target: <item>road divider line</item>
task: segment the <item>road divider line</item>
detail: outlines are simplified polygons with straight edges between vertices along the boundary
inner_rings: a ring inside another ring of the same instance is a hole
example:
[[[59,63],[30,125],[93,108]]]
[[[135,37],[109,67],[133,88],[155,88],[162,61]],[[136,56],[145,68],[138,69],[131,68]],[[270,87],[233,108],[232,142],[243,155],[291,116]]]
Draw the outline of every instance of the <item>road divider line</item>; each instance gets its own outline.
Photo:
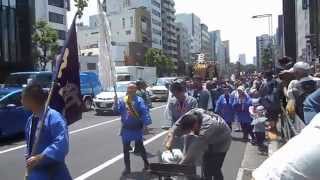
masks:
[[[113,158],[94,168],[90,170],[76,178],[73,180],[84,180],[90,177],[99,172],[115,163],[123,158],[123,153],[120,154]],[[144,140],[144,145],[147,145],[152,142],[165,135],[169,131],[164,131],[160,133],[145,141]]]
[[[114,122],[120,121],[120,118],[118,118],[104,122],[93,125],[83,128],[72,131],[71,130],[69,134],[72,135],[86,130],[101,126],[107,124]],[[0,155],[3,154],[13,151],[21,149],[26,147],[25,143],[24,145],[21,145],[11,148],[0,151]],[[166,106],[167,105],[161,105],[163,106],[156,107],[151,109],[151,111],[153,111],[159,109],[160,109]]]

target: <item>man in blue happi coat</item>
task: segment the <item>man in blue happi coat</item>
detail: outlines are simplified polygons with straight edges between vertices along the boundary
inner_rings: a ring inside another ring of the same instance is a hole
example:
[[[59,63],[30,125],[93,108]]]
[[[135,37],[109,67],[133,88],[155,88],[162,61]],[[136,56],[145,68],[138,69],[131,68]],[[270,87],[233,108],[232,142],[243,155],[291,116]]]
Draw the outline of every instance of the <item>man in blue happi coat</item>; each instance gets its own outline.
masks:
[[[65,158],[69,149],[69,142],[67,125],[62,115],[58,112],[50,108],[45,112],[46,93],[43,90],[40,85],[34,84],[30,84],[23,90],[22,97],[22,102],[25,108],[33,112],[27,123],[25,132],[26,132],[27,151],[26,152],[26,164],[28,172],[27,179],[30,180],[70,180],[72,179],[65,163]],[[35,146],[36,134],[36,130],[39,125],[40,119],[43,115],[45,116],[44,123],[37,147]]]
[[[143,142],[143,127],[150,123],[149,112],[142,98],[136,95],[137,87],[134,83],[130,83],[127,89],[127,94],[124,98],[119,100],[115,96],[114,111],[121,114],[121,121],[122,125],[120,134],[122,138],[123,148],[124,157],[125,169],[121,175],[127,175],[131,173],[130,158],[130,145],[131,141],[135,141],[135,148],[137,148],[144,162],[144,166],[143,170],[147,170],[149,167],[149,163],[147,158],[147,154]]]

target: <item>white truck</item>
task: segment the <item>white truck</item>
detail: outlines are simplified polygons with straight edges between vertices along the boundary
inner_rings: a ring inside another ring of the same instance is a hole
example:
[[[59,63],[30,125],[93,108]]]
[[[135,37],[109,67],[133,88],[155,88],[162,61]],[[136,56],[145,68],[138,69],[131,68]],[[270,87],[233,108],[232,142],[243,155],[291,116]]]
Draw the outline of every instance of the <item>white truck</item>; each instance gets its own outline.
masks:
[[[117,81],[135,81],[139,79],[143,79],[144,80],[150,85],[151,85],[156,82],[157,78],[156,72],[156,68],[154,67],[135,66],[116,66],[115,69],[116,71]]]

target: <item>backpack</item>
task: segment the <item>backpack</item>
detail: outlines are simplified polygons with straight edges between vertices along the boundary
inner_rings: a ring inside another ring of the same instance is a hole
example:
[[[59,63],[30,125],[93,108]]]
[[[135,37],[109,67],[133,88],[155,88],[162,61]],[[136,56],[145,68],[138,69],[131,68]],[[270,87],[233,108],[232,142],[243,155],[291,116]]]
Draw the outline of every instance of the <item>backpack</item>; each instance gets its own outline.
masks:
[[[306,98],[315,91],[316,91],[317,87],[316,85],[316,81],[312,80],[308,80],[308,81],[299,82],[298,84],[298,88],[296,88],[293,92],[295,99],[295,109],[296,113],[300,118],[300,119],[304,121],[304,117],[303,106],[304,106],[303,104]]]

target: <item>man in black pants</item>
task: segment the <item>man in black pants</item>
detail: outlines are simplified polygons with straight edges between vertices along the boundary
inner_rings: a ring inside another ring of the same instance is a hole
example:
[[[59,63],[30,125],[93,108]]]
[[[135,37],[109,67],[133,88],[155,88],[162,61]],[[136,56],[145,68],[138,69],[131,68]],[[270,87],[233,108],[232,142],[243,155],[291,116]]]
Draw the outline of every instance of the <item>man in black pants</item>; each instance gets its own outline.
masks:
[[[229,148],[231,144],[232,137],[231,136],[231,130],[229,127],[221,117],[211,112],[206,111],[202,109],[193,109],[180,118],[171,129],[166,140],[165,144],[167,149],[170,150],[176,138],[185,135],[192,136],[191,142],[184,146],[187,146],[185,154],[181,164],[186,164],[195,165],[196,161],[202,158],[203,160],[202,166],[204,179],[207,180],[212,180],[213,177],[216,180],[223,180],[223,175],[221,169],[226,155]]]
[[[143,160],[144,164],[144,169],[142,170],[147,170],[149,167],[149,163],[147,158],[147,154],[145,148],[143,144],[143,127],[147,124],[150,119],[149,112],[142,98],[136,95],[137,88],[135,84],[131,83],[128,87],[127,92],[127,96],[120,100],[115,96],[114,108],[113,106],[115,112],[120,113],[121,117],[121,121],[122,125],[120,134],[122,138],[123,148],[124,157],[125,169],[121,175],[127,175],[131,173],[130,156],[129,152],[131,148],[130,145],[131,141],[135,141],[135,148],[137,148]]]

